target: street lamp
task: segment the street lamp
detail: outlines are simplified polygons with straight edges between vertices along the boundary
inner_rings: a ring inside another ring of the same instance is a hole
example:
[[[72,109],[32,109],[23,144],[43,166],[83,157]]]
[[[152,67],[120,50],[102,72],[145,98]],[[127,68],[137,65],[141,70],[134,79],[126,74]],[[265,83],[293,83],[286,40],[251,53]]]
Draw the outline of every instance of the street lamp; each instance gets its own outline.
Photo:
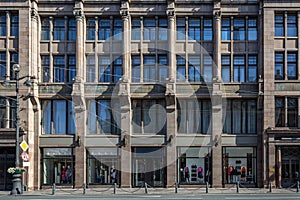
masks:
[[[16,118],[15,121],[16,125],[16,129],[15,148],[16,148],[15,155],[15,168],[19,168],[20,166],[19,155],[20,157],[19,137],[20,136],[19,129],[20,118],[19,117],[19,81],[25,78],[35,79],[35,77],[33,76],[28,76],[30,75],[19,77],[20,67],[20,65],[18,64],[14,64],[13,67],[13,71],[15,76],[16,86],[15,90],[16,92],[16,105],[15,114]],[[13,172],[13,177],[12,181],[13,185],[11,192],[11,195],[15,195],[20,194],[22,193],[21,177],[21,173],[19,172],[15,172],[14,174]],[[29,87],[33,84],[32,83],[30,80],[26,80],[23,84]],[[9,84],[6,80],[5,82],[4,80],[3,85],[9,85]]]

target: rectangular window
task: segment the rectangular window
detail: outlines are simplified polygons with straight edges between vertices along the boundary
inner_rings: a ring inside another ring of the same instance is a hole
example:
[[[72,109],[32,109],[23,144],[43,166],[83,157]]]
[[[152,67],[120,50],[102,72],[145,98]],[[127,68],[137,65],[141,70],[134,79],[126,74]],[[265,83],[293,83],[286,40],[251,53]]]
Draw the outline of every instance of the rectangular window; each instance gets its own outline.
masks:
[[[0,101],[0,128],[15,128],[16,124],[15,125],[16,115],[16,100],[13,98],[2,98],[1,96]],[[8,124],[6,123],[9,122]]]
[[[278,127],[284,127],[285,125],[285,99],[281,97],[276,97],[275,100],[275,126]]]
[[[188,78],[189,82],[200,82],[201,80],[201,59],[200,55],[198,56],[189,56],[189,63],[188,74]]]
[[[163,19],[159,18],[158,23],[158,40],[167,40],[168,38],[168,23],[167,19]]]
[[[86,35],[87,40],[95,40],[96,38],[95,39],[96,27],[96,23],[95,19],[88,19],[87,22],[87,32],[86,30],[87,37]]]
[[[234,40],[245,40],[245,21],[246,20],[237,18],[233,20],[233,36]]]
[[[278,127],[298,127],[298,98],[296,97],[275,97],[275,126]]]
[[[0,52],[0,80],[4,80],[5,79],[7,74],[6,71],[6,67],[7,69],[6,64],[6,53],[4,52]]]
[[[6,28],[6,14],[4,13],[2,14],[0,14],[0,36],[6,36],[7,31]]]
[[[203,78],[205,82],[212,82],[212,63],[213,65],[212,57],[209,55],[204,55],[203,58],[204,59],[203,64]]]
[[[119,130],[120,120],[120,112],[119,108],[120,108],[119,102],[110,100],[92,100],[88,102],[88,109],[89,113],[88,122],[89,134],[112,134],[110,135],[120,134],[120,128]]]
[[[165,101],[156,99],[157,100],[132,100],[132,121],[133,133],[136,134],[149,134],[153,135],[158,134],[165,134],[166,132],[166,122],[165,105]]]
[[[65,20],[63,19],[54,19],[53,24],[53,39],[56,40],[65,40],[65,34],[66,30],[65,25]]]
[[[68,22],[68,40],[75,41],[76,41],[76,20],[74,19],[70,19]]]
[[[184,80],[185,82],[186,72],[185,58],[182,57],[177,55],[176,57],[177,61],[177,81],[183,82]]]
[[[99,56],[99,67],[98,71],[99,77],[99,82],[110,82],[111,80],[110,76],[111,74],[111,66],[110,57],[108,56]]]
[[[18,54],[16,53],[10,53],[10,78],[11,80],[15,80],[15,74],[13,69],[13,65],[16,64],[20,63],[19,62]]]
[[[131,76],[132,82],[140,82],[140,73],[141,67],[140,56],[132,56],[132,72]]]
[[[140,37],[141,31],[141,23],[140,21],[142,20],[138,19],[132,19],[132,25],[131,36],[132,40],[139,40],[142,38]]]
[[[201,22],[200,18],[196,19],[190,18],[188,21],[188,34],[189,40],[198,40],[202,39],[200,38],[201,32],[200,33]],[[185,24],[184,22],[184,26],[185,28]],[[182,20],[184,20],[183,18]],[[184,33],[185,35],[185,32]]]
[[[287,76],[288,80],[296,80],[297,78],[297,53],[287,53]]]
[[[177,40],[185,40],[186,36],[186,29],[185,18],[177,18],[176,23],[176,28]]]
[[[249,56],[248,57],[248,82],[256,82],[257,80],[257,56],[251,56],[253,55]]]
[[[275,53],[275,80],[283,80],[284,78],[284,57],[283,53]]]
[[[65,80],[65,60],[64,56],[53,56],[53,58],[54,78],[53,82],[64,82]]]
[[[297,33],[297,16],[295,15],[290,15],[290,13],[287,17],[287,36],[295,36],[299,35]]]
[[[276,14],[275,17],[275,36],[284,36],[284,18],[282,14]]]
[[[256,128],[257,124],[256,125],[257,113],[257,104],[255,100],[237,100],[227,99],[225,104],[224,102],[223,105],[223,110],[224,110],[223,114],[225,119],[223,127],[223,133],[230,134],[256,134],[257,132]]]
[[[68,82],[72,82],[74,79],[76,75],[76,60],[75,56],[69,56],[68,59]]]
[[[113,72],[112,77],[113,75],[113,80],[115,83],[119,81],[123,74],[122,65],[122,56],[118,57],[114,57],[113,66]]]
[[[86,73],[86,78],[87,82],[94,82],[96,79],[96,71],[95,60],[95,56],[93,55],[87,55],[86,58],[87,62],[86,67],[87,67],[86,71],[87,75]]]
[[[43,133],[46,134],[75,134],[75,119],[74,104],[70,101],[71,102],[64,100],[45,100],[42,102],[43,124]]]
[[[177,126],[178,133],[182,133],[193,134],[198,133],[205,134],[210,133],[209,126],[210,128],[211,119],[212,115],[211,110],[211,101],[209,100],[190,100],[178,99],[177,108],[177,122],[178,128]]]
[[[207,41],[209,41],[213,39],[213,30],[212,19],[204,19],[204,23],[203,28],[204,26],[203,35],[203,39]]]
[[[44,18],[43,20],[42,18],[41,31],[41,40],[50,40],[50,22],[49,18]]]
[[[113,28],[113,39],[116,40],[122,40],[122,32],[123,28],[122,25],[123,27],[122,20],[120,19],[114,19]]]
[[[10,30],[11,28],[10,32],[11,36],[13,36],[18,37],[19,35],[19,16],[16,14],[12,14],[11,17]]]
[[[248,40],[252,41],[256,41],[257,39],[257,20],[255,19],[249,19],[248,22]]]
[[[223,55],[221,59],[222,59],[222,81],[225,82],[230,82],[231,73],[229,72],[231,71],[230,68],[231,70],[230,63],[230,56],[225,56]]]
[[[156,77],[155,62],[156,64],[155,60],[155,56],[153,55],[144,55],[143,59],[144,63],[143,70],[144,71],[143,76],[144,74],[143,81],[146,82],[152,82],[156,81]]]
[[[111,29],[110,20],[108,19],[100,19],[99,22],[99,28],[98,35],[99,33],[98,39],[101,40],[108,40],[111,36]]]
[[[156,33],[155,29],[156,29],[155,19],[144,19],[143,35],[143,39],[146,40],[155,40],[156,38]]]
[[[223,19],[222,20],[222,40],[231,40],[231,25],[230,20],[229,18],[225,18]]]
[[[243,56],[234,56],[233,67],[233,74],[234,82],[245,82],[245,57]]]
[[[7,117],[6,114],[7,104],[6,100],[8,99],[0,97],[0,128],[6,128],[6,121]]]
[[[168,59],[166,55],[159,55],[158,58],[158,81],[165,81],[168,76]]]
[[[46,55],[42,56],[41,57],[42,73],[42,77],[43,77],[42,81],[45,82],[49,82],[50,80],[50,57]]]

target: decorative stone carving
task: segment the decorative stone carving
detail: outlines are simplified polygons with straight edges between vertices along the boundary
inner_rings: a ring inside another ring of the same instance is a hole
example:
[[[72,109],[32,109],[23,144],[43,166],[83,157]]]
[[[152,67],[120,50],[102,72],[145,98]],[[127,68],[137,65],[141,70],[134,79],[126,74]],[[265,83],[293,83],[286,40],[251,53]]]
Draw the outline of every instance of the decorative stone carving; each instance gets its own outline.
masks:
[[[37,21],[38,21],[38,15],[39,17],[38,12],[35,8],[31,8],[31,19]]]
[[[82,9],[80,8],[74,8],[73,13],[73,14],[76,18],[77,19],[83,19],[84,17],[84,13]]]

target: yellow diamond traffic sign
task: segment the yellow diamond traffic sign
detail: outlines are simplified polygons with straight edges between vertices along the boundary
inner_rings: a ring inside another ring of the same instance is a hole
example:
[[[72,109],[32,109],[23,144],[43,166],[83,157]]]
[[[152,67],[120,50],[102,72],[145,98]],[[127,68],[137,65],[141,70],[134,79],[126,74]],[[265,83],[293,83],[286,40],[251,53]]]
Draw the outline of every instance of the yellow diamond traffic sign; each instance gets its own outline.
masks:
[[[23,151],[27,151],[27,150],[29,147],[26,141],[24,139],[20,145],[20,147],[21,147]]]

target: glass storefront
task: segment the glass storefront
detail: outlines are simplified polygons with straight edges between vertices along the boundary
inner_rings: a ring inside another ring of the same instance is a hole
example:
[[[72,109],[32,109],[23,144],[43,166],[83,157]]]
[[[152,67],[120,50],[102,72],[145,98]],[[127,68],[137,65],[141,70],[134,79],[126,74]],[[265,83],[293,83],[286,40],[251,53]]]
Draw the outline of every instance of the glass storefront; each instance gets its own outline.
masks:
[[[299,181],[300,165],[300,147],[292,146],[285,146],[281,147],[280,146],[282,155],[281,156],[282,160],[281,161],[281,169],[282,187],[290,187]]]
[[[178,147],[177,151],[178,153],[178,179],[180,184],[204,184],[208,181],[210,184],[211,182],[211,176],[212,172],[211,163],[211,149],[208,147]]]
[[[120,184],[120,158],[118,150],[118,148],[88,148],[87,151],[88,158],[87,161],[87,179],[88,184],[98,184],[100,185],[113,184],[115,183]]]
[[[238,182],[238,181],[243,184],[255,184],[256,182],[256,148],[254,147],[223,147],[223,184],[234,184]]]
[[[73,149],[71,148],[43,148],[42,151],[42,184],[45,185],[51,185],[54,183],[58,185],[73,185],[74,179],[74,168],[74,162]]]
[[[163,148],[155,147],[146,147],[144,148],[133,148],[133,152],[134,152],[133,156],[132,171],[132,181],[133,187],[143,187],[146,183],[151,186],[154,187],[164,187],[165,185],[166,177],[165,179],[166,174],[165,169],[165,160],[166,162],[165,152]]]

